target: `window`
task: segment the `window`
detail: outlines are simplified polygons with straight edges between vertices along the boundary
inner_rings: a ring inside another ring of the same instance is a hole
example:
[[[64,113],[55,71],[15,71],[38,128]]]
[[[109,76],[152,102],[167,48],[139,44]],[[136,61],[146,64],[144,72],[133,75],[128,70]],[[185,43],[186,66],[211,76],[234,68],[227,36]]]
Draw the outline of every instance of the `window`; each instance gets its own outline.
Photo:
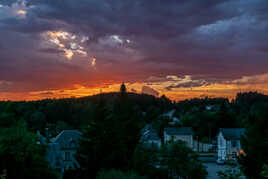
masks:
[[[70,161],[71,160],[71,156],[70,152],[65,152],[65,159],[66,161]]]
[[[232,147],[236,147],[237,145],[237,141],[231,141]]]

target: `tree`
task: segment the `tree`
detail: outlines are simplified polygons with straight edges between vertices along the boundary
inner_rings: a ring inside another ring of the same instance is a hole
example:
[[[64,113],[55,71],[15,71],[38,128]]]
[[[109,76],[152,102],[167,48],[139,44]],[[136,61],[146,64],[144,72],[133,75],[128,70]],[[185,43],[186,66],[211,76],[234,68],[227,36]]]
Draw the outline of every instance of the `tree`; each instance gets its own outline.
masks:
[[[42,179],[49,178],[57,178],[56,174],[53,170],[48,167],[48,163],[45,160],[46,150],[45,152],[45,147],[40,144],[38,144],[38,140],[36,136],[32,133],[27,130],[26,126],[24,121],[19,121],[17,125],[14,127],[3,129],[0,132],[0,171],[6,171],[6,177],[8,178],[17,179],[21,178],[34,179],[38,178]]]
[[[107,171],[104,170],[100,172],[99,173],[96,179],[146,179],[146,177],[137,175],[136,173],[132,172],[124,173],[119,170],[113,170],[115,169]]]
[[[34,130],[32,131],[41,130],[44,128],[45,128],[46,122],[46,117],[42,112],[38,111],[37,111],[33,113],[30,118],[29,122],[28,122],[31,127]]]
[[[194,179],[198,178],[201,179],[205,179],[207,174],[206,170],[202,163],[197,159],[197,154],[192,151],[184,142],[178,141],[179,142],[174,142],[169,144],[165,147],[163,148],[162,155],[162,165],[167,167],[172,176],[178,176],[183,178]]]
[[[77,158],[82,170],[83,177],[80,178],[89,177],[93,179],[102,168],[108,170],[113,168],[117,169],[128,170],[130,163],[129,159],[131,159],[133,155],[136,145],[138,142],[140,129],[137,114],[140,114],[135,110],[135,106],[128,104],[127,100],[118,99],[118,101],[111,105],[103,100],[99,101],[95,108],[95,114],[93,118],[89,120],[88,125],[83,131]],[[125,106],[122,105],[123,102]]]
[[[218,176],[222,179],[242,179],[242,175],[239,169],[237,164],[233,163],[229,163],[227,164],[228,168],[224,171],[220,171],[218,172]]]
[[[126,85],[125,87],[124,81],[121,85],[120,90],[121,96],[125,96],[127,92]]]
[[[133,156],[133,169],[139,174],[148,176],[150,179],[152,175],[153,176],[156,169],[155,165],[159,162],[159,152],[157,148],[156,147],[148,148],[141,144],[140,144],[138,145],[137,146],[135,152]]]
[[[263,167],[263,170],[261,174],[263,177],[268,178],[268,166],[266,163]]]
[[[239,160],[238,160],[241,166],[241,168],[243,172],[248,178],[253,179],[260,179],[264,178],[261,174],[264,164],[268,164],[268,128],[267,130],[268,122],[268,104],[255,104],[251,109],[249,118],[246,125],[247,125],[245,136],[242,136],[241,143],[245,154],[244,155],[240,155]]]

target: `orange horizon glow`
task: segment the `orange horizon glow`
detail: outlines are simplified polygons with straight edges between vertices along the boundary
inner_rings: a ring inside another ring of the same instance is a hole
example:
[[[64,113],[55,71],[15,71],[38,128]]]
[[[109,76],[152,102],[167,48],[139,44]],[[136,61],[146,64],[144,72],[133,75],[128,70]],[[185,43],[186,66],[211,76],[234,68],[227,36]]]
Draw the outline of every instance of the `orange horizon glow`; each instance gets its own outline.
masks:
[[[242,86],[221,84],[212,84],[212,85],[196,87],[175,89],[170,91],[164,90],[162,86],[156,84],[149,87],[159,92],[159,95],[155,97],[159,97],[164,95],[173,101],[181,101],[186,99],[197,98],[202,98],[206,97],[213,98],[218,98],[220,97],[227,98],[230,100],[234,99],[238,92],[243,92],[256,91],[260,92],[264,94],[268,94],[268,87],[266,84],[265,89],[257,89],[251,88],[247,85]],[[102,93],[119,92],[120,87],[121,83],[116,83],[111,85],[96,87],[87,87],[80,85],[76,84],[73,89],[65,89],[49,90],[26,92],[0,92],[0,101],[31,101],[47,99],[54,99],[69,98],[73,97],[77,98],[95,95]],[[142,92],[142,87],[146,85],[145,83],[125,83],[128,92],[133,92],[139,94],[145,93],[146,94],[150,94],[150,92]]]

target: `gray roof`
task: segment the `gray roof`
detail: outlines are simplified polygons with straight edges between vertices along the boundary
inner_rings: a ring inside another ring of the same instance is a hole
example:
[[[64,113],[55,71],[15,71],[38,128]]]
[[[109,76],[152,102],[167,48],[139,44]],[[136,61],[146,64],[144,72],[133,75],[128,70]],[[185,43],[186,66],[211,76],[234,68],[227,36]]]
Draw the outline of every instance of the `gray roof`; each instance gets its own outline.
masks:
[[[220,133],[221,131],[223,135],[226,140],[240,140],[242,134],[243,136],[245,132],[245,129],[243,128],[220,128]]]
[[[152,124],[147,124],[142,130],[142,135],[140,140],[142,141],[149,140],[161,140],[158,136],[157,131],[150,125]]]
[[[50,139],[51,143],[58,143],[63,150],[63,148],[68,149],[68,148],[70,149],[79,147],[79,140],[81,136],[81,133],[77,130],[63,130],[59,135],[54,138]]]
[[[166,134],[171,135],[193,135],[193,131],[192,127],[182,127],[178,128],[165,128],[164,131]]]
[[[56,143],[61,143],[66,141],[67,140],[73,140],[78,141],[81,135],[81,133],[77,130],[64,130],[54,138],[51,139],[51,142]]]

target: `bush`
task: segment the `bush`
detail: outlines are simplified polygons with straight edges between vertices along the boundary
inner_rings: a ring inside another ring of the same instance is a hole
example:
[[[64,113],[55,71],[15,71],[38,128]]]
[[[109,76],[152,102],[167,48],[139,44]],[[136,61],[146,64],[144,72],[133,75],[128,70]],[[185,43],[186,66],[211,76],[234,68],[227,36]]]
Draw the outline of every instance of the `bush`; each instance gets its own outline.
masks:
[[[99,173],[97,177],[97,179],[146,179],[146,177],[137,175],[137,174],[133,172],[123,173],[122,171],[113,169],[114,170],[104,171],[104,170],[100,172]]]

